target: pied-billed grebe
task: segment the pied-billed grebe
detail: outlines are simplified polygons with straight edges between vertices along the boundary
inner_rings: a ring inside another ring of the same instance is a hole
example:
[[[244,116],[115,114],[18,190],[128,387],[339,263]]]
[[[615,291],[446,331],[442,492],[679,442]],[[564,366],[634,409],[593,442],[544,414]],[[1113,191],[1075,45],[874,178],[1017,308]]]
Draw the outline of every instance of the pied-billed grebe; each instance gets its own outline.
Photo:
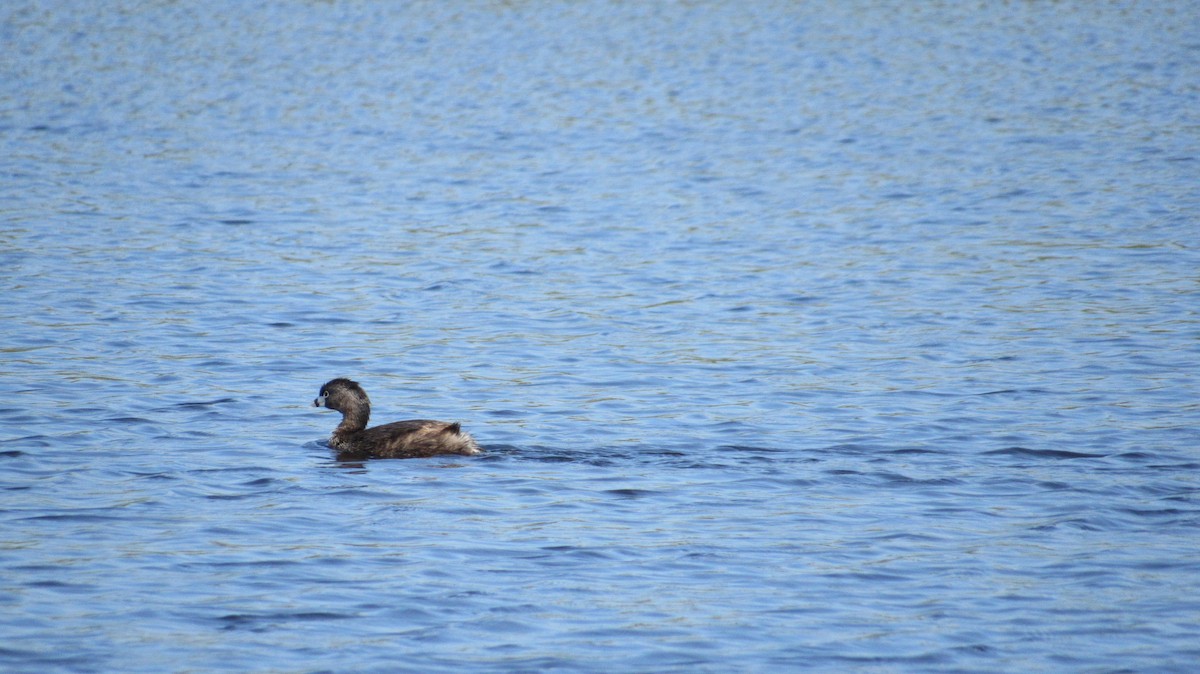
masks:
[[[386,458],[415,458],[449,454],[470,455],[482,453],[479,446],[469,434],[461,430],[460,424],[429,420],[407,420],[366,428],[370,413],[370,401],[360,384],[345,378],[335,378],[322,386],[312,405],[340,411],[344,417],[330,438],[330,446],[339,451],[339,459]]]

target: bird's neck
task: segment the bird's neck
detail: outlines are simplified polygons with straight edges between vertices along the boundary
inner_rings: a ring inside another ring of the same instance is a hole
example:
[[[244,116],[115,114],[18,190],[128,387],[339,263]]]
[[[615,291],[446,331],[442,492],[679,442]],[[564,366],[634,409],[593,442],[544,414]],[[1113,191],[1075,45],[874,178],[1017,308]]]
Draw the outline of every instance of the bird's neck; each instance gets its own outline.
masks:
[[[365,408],[354,409],[343,412],[343,416],[342,420],[335,430],[335,435],[343,435],[356,433],[365,429],[367,425],[370,413],[369,408]]]

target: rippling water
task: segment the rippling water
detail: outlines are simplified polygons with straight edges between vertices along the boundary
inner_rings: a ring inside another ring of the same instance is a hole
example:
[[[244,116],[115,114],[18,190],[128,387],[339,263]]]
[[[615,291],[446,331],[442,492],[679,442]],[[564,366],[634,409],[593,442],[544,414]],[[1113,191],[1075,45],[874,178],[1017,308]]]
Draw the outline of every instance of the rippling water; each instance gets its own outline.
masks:
[[[593,3],[7,3],[0,11],[0,283],[0,387],[0,666],[7,671],[936,671],[1192,671],[1200,660],[1200,448],[1197,196],[1200,12],[1194,3]],[[484,457],[338,464],[324,442],[337,416],[307,407],[320,383],[336,375],[360,379],[375,401],[375,421],[428,417],[461,420],[489,451]]]

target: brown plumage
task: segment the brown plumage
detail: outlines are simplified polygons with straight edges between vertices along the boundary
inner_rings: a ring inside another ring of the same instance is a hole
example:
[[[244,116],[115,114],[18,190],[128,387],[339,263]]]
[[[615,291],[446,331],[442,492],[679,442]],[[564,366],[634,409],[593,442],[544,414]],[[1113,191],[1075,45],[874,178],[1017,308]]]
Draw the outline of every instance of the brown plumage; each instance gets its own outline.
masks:
[[[360,384],[345,378],[336,378],[323,385],[312,405],[337,410],[344,416],[330,438],[330,446],[338,451],[340,461],[370,458],[415,458],[449,454],[470,455],[482,453],[479,446],[469,434],[461,430],[460,424],[429,420],[407,420],[366,428],[370,413],[370,401]]]

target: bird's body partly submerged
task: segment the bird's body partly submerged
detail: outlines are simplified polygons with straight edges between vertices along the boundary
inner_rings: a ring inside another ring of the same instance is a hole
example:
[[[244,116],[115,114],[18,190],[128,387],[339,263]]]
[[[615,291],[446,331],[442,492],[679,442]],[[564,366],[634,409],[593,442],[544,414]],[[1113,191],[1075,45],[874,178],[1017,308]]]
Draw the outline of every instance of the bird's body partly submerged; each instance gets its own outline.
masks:
[[[336,378],[323,385],[312,405],[336,410],[342,413],[343,419],[330,438],[330,446],[339,452],[339,459],[346,460],[373,458],[417,458],[449,454],[466,455],[480,454],[481,450],[473,438],[461,429],[461,424],[430,420],[407,420],[366,428],[370,413],[370,401],[360,384],[345,378]]]

